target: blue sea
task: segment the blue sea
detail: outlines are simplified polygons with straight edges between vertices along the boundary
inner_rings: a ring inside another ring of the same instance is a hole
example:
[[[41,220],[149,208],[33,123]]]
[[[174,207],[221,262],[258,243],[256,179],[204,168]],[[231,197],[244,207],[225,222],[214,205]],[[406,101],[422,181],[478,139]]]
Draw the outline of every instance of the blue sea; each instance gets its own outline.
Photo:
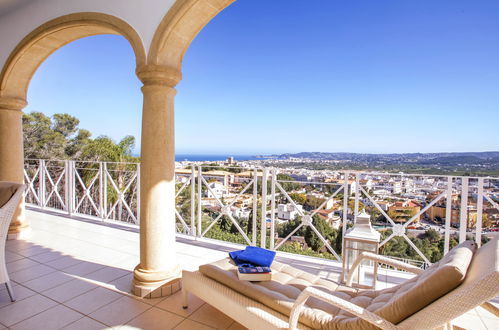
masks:
[[[262,159],[257,157],[249,155],[233,155],[227,154],[223,155],[201,154],[178,154],[174,157],[176,161],[222,161],[227,160],[228,157],[234,157],[235,161],[253,160]]]

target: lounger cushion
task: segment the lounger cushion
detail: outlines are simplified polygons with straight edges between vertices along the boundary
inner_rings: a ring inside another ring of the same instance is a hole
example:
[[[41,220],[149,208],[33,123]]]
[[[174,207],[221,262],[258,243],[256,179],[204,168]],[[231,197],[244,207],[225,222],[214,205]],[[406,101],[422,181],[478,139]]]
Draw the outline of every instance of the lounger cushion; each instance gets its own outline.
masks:
[[[439,262],[435,263],[421,274],[397,286],[376,292],[375,298],[369,303],[368,310],[372,311],[393,323],[396,324],[425,307],[431,303],[454,289],[463,282],[474,253],[476,249],[474,242],[470,241],[466,241],[453,249],[442,259]],[[356,298],[366,295],[371,296],[370,292],[361,292]],[[339,318],[351,318],[347,315],[338,315]]]
[[[418,311],[455,288],[463,281],[475,249],[473,242],[465,242],[452,250],[439,262],[434,264],[423,273],[395,287],[376,291],[360,291],[326,280],[290,266],[276,262],[272,265],[272,281],[262,282],[238,281],[236,266],[227,258],[214,263],[200,266],[200,272],[240,293],[253,299],[285,315],[289,315],[294,302],[297,297],[305,287],[311,286],[324,291],[367,309],[396,324]],[[318,329],[377,329],[373,325],[353,315],[331,305],[311,297],[307,302],[300,318],[300,322],[310,327]]]
[[[229,258],[209,264],[203,265],[199,267],[200,272],[209,277],[231,288],[236,291],[261,303],[285,315],[289,315],[294,302],[300,293],[307,287],[311,286],[329,292],[336,292],[349,300],[357,294],[357,290],[344,286],[338,284],[334,282],[322,279],[309,273],[281,263],[274,261],[272,265],[272,281],[258,282],[239,281],[237,274],[237,269]],[[315,328],[320,328],[325,324],[329,323],[339,311],[336,307],[314,298],[310,298],[307,302],[306,306],[301,315],[300,321],[310,327]]]
[[[0,182],[0,207],[2,207],[9,201],[16,191],[16,186],[9,182]]]

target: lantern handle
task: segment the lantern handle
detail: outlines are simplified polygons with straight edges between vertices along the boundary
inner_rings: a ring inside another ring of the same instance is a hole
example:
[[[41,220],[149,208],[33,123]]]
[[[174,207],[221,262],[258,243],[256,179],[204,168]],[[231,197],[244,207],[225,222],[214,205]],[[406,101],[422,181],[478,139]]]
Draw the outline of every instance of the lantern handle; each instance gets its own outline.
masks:
[[[378,263],[384,264],[403,270],[416,274],[421,274],[424,270],[420,268],[407,263],[392,259],[388,257],[376,254],[369,252],[361,252],[354,262],[350,271],[349,271],[346,283],[347,286],[352,286],[353,276],[355,272],[360,265],[363,260],[369,260],[374,261]]]

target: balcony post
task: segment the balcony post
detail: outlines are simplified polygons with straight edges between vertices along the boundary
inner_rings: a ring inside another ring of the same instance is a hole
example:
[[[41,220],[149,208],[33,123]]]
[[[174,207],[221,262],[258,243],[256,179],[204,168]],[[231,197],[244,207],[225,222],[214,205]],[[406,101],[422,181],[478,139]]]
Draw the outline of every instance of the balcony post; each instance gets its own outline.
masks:
[[[175,178],[174,169],[175,165],[174,154],[174,99],[176,92],[175,87],[181,78],[180,72],[169,67],[152,65],[137,68],[137,75],[144,85],[142,86],[143,99],[140,180],[140,264],[134,269],[133,292],[137,296],[152,298],[171,295],[180,289],[181,270],[176,261],[175,244]]]
[[[24,156],[23,143],[22,110],[28,104],[25,100],[17,98],[0,97],[0,181],[10,181],[20,183],[24,183]],[[25,238],[29,233],[30,227],[25,217],[24,196],[18,207],[8,230],[8,239],[18,239]]]

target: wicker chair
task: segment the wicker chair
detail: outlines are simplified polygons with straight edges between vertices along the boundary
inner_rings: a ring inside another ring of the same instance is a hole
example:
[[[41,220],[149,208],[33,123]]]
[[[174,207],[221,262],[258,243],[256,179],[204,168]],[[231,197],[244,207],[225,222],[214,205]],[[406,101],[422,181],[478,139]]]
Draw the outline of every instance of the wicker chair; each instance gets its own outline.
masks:
[[[487,305],[487,301],[495,298],[499,293],[499,240],[496,238],[484,245],[473,254],[463,282],[455,288],[425,305],[415,312],[394,323],[365,308],[326,291],[317,289],[312,285],[305,287],[297,297],[289,302],[292,307],[290,312],[282,313],[255,298],[250,298],[247,291],[235,290],[222,282],[209,277],[199,271],[194,272],[184,271],[182,284],[184,297],[184,307],[188,306],[188,293],[192,293],[223,312],[245,326],[251,329],[308,329],[312,326],[302,323],[301,315],[305,312],[310,312],[311,308],[304,304],[312,298],[314,305],[321,301],[331,305],[343,311],[345,317],[355,317],[364,322],[362,326],[334,324],[326,324],[324,329],[340,329],[344,328],[353,329],[379,328],[384,329],[434,329],[443,327],[447,328],[452,320],[474,308],[481,305],[494,313],[498,312],[493,306]],[[426,291],[418,287],[418,279],[426,277],[425,272],[403,263],[381,256],[365,254],[358,258],[366,258],[381,263],[404,269],[418,274],[411,282],[416,283],[414,287],[417,291]],[[329,318],[334,323],[336,318]]]
[[[15,302],[14,294],[10,282],[6,267],[5,256],[5,245],[7,237],[8,229],[18,205],[22,197],[25,185],[11,182],[0,182],[0,284],[5,283],[9,295],[12,302]]]

